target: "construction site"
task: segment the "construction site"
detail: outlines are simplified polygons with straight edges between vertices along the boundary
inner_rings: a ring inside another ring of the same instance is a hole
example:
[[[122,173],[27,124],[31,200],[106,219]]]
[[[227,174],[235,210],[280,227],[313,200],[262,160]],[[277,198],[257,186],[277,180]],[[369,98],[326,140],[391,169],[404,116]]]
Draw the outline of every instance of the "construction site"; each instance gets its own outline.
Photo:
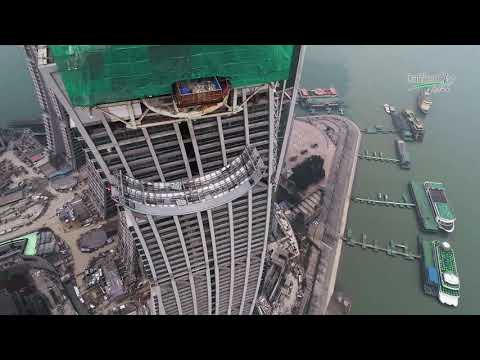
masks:
[[[292,314],[297,306],[299,301],[303,296],[303,270],[300,261],[300,252],[298,240],[292,227],[284,211],[276,202],[274,205],[274,220],[272,226],[272,234],[271,241],[268,246],[268,254],[266,264],[266,272],[261,292],[257,302],[257,313],[264,315],[271,315]]]
[[[326,314],[331,298],[346,309],[349,303],[344,296],[333,296],[346,218],[357,158],[360,130],[348,118],[331,115],[293,118],[304,50],[291,46],[245,47],[233,54],[230,47],[191,46],[187,47],[153,46],[40,46],[28,47],[27,57],[33,69],[40,97],[48,100],[44,107],[44,124],[64,124],[47,136],[48,151],[27,131],[12,137],[1,136],[0,165],[5,170],[1,177],[0,245],[46,226],[65,244],[72,259],[66,291],[77,313],[141,315],[146,314]],[[100,57],[104,66],[127,53],[140,60],[123,75],[132,81],[121,91],[111,91],[125,79],[104,78],[100,70],[93,78],[84,76],[92,69],[101,70],[93,58]],[[309,162],[322,168],[305,186],[290,178],[298,167]],[[184,63],[173,73],[154,72],[178,58],[180,49]],[[194,54],[201,63],[203,72],[190,74],[190,60]],[[54,155],[63,151],[72,164],[55,161]],[[77,151],[85,155],[86,166],[78,166]],[[143,85],[139,70],[150,77],[148,87]],[[227,69],[223,66],[227,57],[233,65]],[[63,110],[48,114],[53,108]]]
[[[116,248],[113,247],[108,250],[102,251],[95,254],[90,260],[82,275],[82,284],[79,289],[81,296],[81,300],[88,304],[90,311],[96,314],[107,315],[148,315],[150,311],[147,304],[150,297],[150,285],[145,281],[139,281],[139,278],[132,278],[126,270],[121,257]]]
[[[10,202],[20,223],[11,216],[5,224],[0,243],[47,226],[67,245],[72,257],[72,285],[66,289],[78,313],[114,314],[253,314],[257,300],[263,297],[272,307],[263,313],[281,314],[296,313],[304,293],[303,248],[294,232],[287,210],[272,204],[286,151],[305,47],[286,45],[256,46],[196,45],[186,46],[24,45],[29,69],[41,107],[46,136],[46,150],[41,150],[29,134],[23,133],[18,144],[7,140],[3,155],[27,168],[21,183],[24,198]],[[43,209],[30,215],[26,206],[36,209],[37,203],[21,203],[27,198],[40,203]],[[17,175],[9,177],[8,190],[14,190]],[[127,54],[132,67],[117,66]],[[113,78],[104,74],[115,68]]]
[[[135,277],[129,276],[126,280],[124,266],[116,249],[118,242],[118,217],[107,220],[99,217],[88,193],[88,171],[84,168],[74,172],[63,166],[59,169],[52,164],[45,155],[45,148],[38,142],[30,131],[1,130],[1,146],[0,153],[0,270],[5,272],[1,294],[7,313],[76,314],[102,313],[107,314],[145,314],[149,312],[142,299],[149,298],[149,289],[137,285]],[[22,289],[10,288],[11,276],[24,278]],[[18,291],[32,296],[19,296]],[[131,301],[132,293],[140,294]]]
[[[258,314],[347,314],[351,306],[350,300],[342,294],[335,292],[335,281],[342,245],[341,235],[344,231],[350,198],[350,194],[356,166],[356,156],[360,139],[360,131],[356,125],[348,119],[340,116],[321,115],[295,119],[284,170],[280,185],[281,190],[278,195],[275,216],[283,234],[291,234],[286,238],[296,238],[296,251],[284,251],[285,247],[280,246],[284,238],[276,236],[275,227],[272,236],[263,291],[257,302]],[[289,179],[292,174],[292,169],[313,155],[322,156],[325,177],[312,180],[310,185],[304,191],[299,191]]]
[[[74,285],[73,260],[69,247],[48,228],[42,228],[37,231],[21,235],[16,238],[0,242],[0,296],[4,304],[1,308],[2,314],[30,314],[73,315],[82,312],[68,295],[67,288]]]
[[[38,171],[32,160],[43,159],[43,155],[44,149],[36,139],[28,131],[20,134],[15,140],[8,142],[8,150],[4,151],[0,156],[0,235],[7,234],[15,231],[31,224],[45,213],[52,195],[48,190],[48,181],[45,176]]]

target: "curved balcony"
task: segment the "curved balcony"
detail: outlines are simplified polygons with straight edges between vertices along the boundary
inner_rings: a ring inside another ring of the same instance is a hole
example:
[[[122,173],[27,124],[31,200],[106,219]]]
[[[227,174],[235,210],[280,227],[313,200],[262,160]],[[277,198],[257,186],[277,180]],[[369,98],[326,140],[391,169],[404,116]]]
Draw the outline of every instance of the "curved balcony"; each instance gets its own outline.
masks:
[[[225,204],[245,194],[260,181],[264,175],[266,168],[259,153],[253,146],[245,148],[243,152],[228,165],[216,171],[190,179],[173,182],[146,182],[129,177],[122,173],[118,173],[112,184],[112,197],[117,203],[138,213],[161,216],[170,216],[188,214],[211,209]]]

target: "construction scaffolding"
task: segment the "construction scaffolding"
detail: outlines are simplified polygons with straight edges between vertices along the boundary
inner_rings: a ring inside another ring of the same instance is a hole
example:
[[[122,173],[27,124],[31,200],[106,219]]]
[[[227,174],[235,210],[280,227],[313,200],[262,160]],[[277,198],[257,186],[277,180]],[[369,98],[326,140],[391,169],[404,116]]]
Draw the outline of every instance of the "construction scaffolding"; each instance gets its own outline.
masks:
[[[233,87],[249,86],[289,79],[294,55],[294,45],[124,45],[50,45],[49,47],[60,72],[68,94],[73,105],[90,107],[95,105],[172,94],[174,83],[178,81],[212,77],[228,78]]]

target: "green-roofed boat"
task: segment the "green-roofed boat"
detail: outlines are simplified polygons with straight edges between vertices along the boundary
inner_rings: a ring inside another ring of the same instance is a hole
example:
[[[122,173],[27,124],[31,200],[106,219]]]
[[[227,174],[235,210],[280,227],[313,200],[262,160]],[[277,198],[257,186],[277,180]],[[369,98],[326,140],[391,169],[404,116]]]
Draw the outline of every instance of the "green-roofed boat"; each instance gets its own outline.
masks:
[[[460,297],[460,282],[457,269],[454,252],[449,243],[447,242],[433,241],[434,259],[435,264],[440,276],[440,280],[438,296],[440,302],[444,304],[456,307],[458,306],[458,301]]]
[[[453,210],[449,204],[446,195],[446,188],[443,183],[426,181],[424,184],[424,188],[427,195],[429,199],[430,203],[435,215],[435,220],[438,224],[439,228],[447,232],[453,232],[456,218]]]

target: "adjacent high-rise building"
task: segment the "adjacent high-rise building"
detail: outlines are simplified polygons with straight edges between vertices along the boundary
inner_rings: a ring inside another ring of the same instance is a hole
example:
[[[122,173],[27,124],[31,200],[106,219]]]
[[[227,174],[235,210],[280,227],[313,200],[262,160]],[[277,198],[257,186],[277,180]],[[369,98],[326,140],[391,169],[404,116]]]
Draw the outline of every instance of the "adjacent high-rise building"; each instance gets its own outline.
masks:
[[[65,108],[58,101],[52,89],[48,88],[40,74],[39,66],[47,64],[47,46],[43,45],[24,45],[24,49],[26,57],[27,67],[33,82],[36,97],[41,109],[41,117],[44,125],[47,148],[51,157],[61,158],[74,169],[78,169],[85,164],[85,156],[82,148],[82,144],[77,140],[77,136],[72,129]]]
[[[105,216],[118,210],[120,221],[120,241],[125,263],[132,273],[138,268],[151,282],[151,311],[157,314],[252,314],[259,291],[270,233],[272,202],[291,128],[294,106],[305,49],[301,46],[173,45],[137,46],[62,45],[46,47],[46,63],[39,66],[44,81],[68,113],[70,123],[81,136],[86,145],[86,160],[90,175],[90,189],[95,198],[94,203]]]

